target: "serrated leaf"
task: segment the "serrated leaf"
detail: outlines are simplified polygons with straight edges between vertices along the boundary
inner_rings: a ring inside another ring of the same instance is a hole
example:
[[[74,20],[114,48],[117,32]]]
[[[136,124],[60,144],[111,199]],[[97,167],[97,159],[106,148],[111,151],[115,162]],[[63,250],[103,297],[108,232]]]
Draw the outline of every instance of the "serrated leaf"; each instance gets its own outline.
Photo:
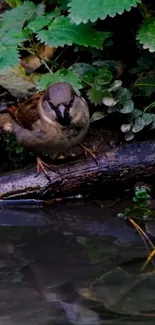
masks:
[[[81,84],[79,79],[77,75],[72,71],[68,70],[64,68],[57,71],[55,74],[49,73],[42,75],[40,79],[37,83],[37,89],[40,91],[44,90],[51,84],[58,82],[67,82],[71,84],[76,92],[79,94],[79,89],[81,88]]]
[[[107,95],[106,94],[106,92],[101,90],[98,90],[94,87],[93,87],[89,89],[88,88],[87,95],[91,103],[93,103],[95,105],[101,104],[102,102],[103,96]]]
[[[97,111],[95,112],[94,112],[90,120],[90,122],[94,122],[98,120],[102,119],[107,115],[102,111]]]
[[[91,0],[84,1],[82,0],[71,0],[68,6],[70,7],[69,11],[70,13],[69,15],[72,20],[77,24],[81,23],[82,22],[86,23],[89,20],[93,22],[97,20],[98,18],[103,19],[104,19],[108,16],[113,17],[117,14],[122,14],[125,10],[129,11],[130,10],[132,6],[136,7],[138,3],[141,3],[141,0],[110,0],[112,1],[106,0],[95,0],[97,1]]]
[[[60,7],[56,7],[54,10],[46,14],[46,17],[50,19],[50,21],[54,20],[52,19],[58,17],[61,15],[61,11]]]
[[[0,46],[0,70],[5,70],[10,67],[16,66],[19,61],[19,54],[17,48],[9,46],[8,47],[4,46]]]
[[[24,3],[19,6],[10,10],[11,11],[6,11],[2,16],[1,20],[3,24],[3,28],[6,30],[19,30],[22,28],[26,21],[30,20],[32,18],[36,11],[36,6],[33,2],[25,1]]]
[[[124,114],[128,114],[132,112],[134,109],[134,102],[131,100],[129,100],[125,102],[122,109],[120,109],[120,112]]]
[[[1,36],[0,44],[0,48],[2,46],[10,47],[8,46],[16,46],[20,44],[20,43],[25,41],[27,39],[27,35],[24,30],[19,30],[21,31],[9,31],[9,32],[4,34],[2,38]]]
[[[145,122],[142,117],[138,117],[134,122],[134,127],[133,125],[132,131],[133,133],[137,133],[141,131],[145,126]]]
[[[38,17],[27,25],[28,28],[30,29],[35,33],[40,30],[46,26],[50,23],[50,19],[48,17],[44,16],[40,16]]]
[[[81,24],[78,26],[72,23],[70,19],[66,17],[61,16],[54,19],[54,21],[49,25],[48,30],[43,30],[38,32],[37,37],[41,42],[55,47],[67,45],[71,45],[75,43],[79,45],[90,46],[98,48],[102,48],[103,43],[105,39],[110,36],[110,33],[102,32],[100,32],[94,29],[88,24],[87,25]]]
[[[45,14],[45,3],[42,2],[40,3],[36,6],[36,15],[37,17],[42,16]]]
[[[138,32],[137,36],[137,40],[142,44],[144,49],[149,49],[150,52],[154,52],[155,50],[155,21],[154,17],[150,17],[152,18],[149,18],[143,22]]]

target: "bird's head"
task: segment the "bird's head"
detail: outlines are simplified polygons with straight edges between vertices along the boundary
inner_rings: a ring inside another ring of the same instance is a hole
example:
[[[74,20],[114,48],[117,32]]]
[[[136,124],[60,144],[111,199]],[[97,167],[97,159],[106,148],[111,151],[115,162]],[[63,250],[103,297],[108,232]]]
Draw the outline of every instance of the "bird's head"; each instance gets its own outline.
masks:
[[[75,114],[76,109],[78,114],[77,104],[76,106],[76,100],[78,97],[70,84],[66,82],[60,82],[49,86],[47,90],[44,95],[43,101],[46,112],[46,114],[48,110],[48,118],[51,115],[52,118],[57,120],[57,122],[64,126],[69,126],[71,122],[72,118],[72,116],[76,114],[76,112]]]

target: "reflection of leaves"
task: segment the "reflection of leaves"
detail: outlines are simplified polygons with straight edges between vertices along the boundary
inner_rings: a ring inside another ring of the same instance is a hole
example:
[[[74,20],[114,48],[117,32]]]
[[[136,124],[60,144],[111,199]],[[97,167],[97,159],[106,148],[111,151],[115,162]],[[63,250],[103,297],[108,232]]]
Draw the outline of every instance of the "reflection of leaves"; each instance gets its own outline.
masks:
[[[116,312],[123,314],[139,314],[147,312],[154,310],[155,298],[154,292],[155,288],[155,280],[154,276],[151,272],[146,274],[133,275],[123,270],[123,269],[119,267],[106,273],[102,276],[94,281],[89,288],[88,293],[84,291],[84,295],[81,289],[81,294],[86,298],[90,299],[101,302],[107,309]]]
[[[72,304],[61,302],[62,307],[63,307],[70,322],[75,325],[95,325],[93,324],[97,325],[101,324],[100,319],[97,313],[94,311],[86,307],[76,303]]]
[[[13,276],[12,283],[21,283],[23,280],[23,276],[20,272],[16,272]]]

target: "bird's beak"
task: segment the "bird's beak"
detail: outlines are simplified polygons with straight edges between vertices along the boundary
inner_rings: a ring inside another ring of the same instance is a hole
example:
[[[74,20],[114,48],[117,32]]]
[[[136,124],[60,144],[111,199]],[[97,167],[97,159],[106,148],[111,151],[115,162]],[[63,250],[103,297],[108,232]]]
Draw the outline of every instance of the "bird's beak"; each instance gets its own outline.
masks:
[[[58,107],[58,111],[60,114],[63,119],[65,115],[65,113],[66,107],[62,104],[61,103]]]

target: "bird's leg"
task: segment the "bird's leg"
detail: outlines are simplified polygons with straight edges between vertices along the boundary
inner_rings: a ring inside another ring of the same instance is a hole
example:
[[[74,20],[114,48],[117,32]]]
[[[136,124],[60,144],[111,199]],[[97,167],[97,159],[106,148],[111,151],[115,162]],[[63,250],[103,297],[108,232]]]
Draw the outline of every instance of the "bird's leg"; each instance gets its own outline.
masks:
[[[98,163],[95,155],[92,150],[81,144],[79,144],[83,151],[86,158],[87,154],[88,154],[93,158],[97,166],[98,166]]]
[[[50,181],[51,183],[50,175],[49,177],[47,170],[46,172],[46,168],[50,169],[52,172],[53,170],[56,166],[50,165],[46,163],[38,157],[37,158],[37,174],[36,176],[38,176],[38,174],[42,171],[45,175],[49,182]]]

